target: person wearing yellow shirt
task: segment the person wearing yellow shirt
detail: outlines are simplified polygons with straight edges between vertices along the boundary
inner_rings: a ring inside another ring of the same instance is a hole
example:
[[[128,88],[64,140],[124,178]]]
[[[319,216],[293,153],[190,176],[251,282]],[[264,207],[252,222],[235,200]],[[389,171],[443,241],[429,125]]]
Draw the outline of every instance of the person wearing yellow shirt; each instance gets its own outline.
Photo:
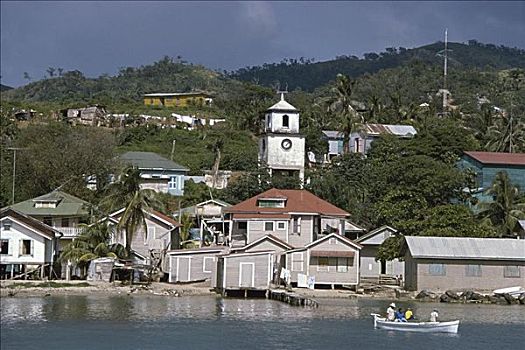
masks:
[[[405,318],[408,322],[408,320],[412,320],[413,318],[413,313],[411,309],[412,308],[408,308],[406,312],[405,313]]]

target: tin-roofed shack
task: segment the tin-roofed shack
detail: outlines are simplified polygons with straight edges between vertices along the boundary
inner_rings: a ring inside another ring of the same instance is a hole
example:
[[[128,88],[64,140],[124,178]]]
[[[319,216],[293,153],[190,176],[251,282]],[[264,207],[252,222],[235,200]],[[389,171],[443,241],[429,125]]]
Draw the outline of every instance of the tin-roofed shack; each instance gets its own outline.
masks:
[[[517,286],[525,286],[525,240],[513,239],[451,237],[422,237],[406,236],[402,253],[405,257],[405,290],[424,290],[443,291],[451,289],[465,289],[490,290],[501,288]]]

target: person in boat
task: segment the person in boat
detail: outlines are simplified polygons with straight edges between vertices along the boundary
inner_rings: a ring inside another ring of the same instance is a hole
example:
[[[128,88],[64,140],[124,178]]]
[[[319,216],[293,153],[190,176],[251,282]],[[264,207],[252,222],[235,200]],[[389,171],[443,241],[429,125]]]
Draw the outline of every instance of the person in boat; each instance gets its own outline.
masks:
[[[407,322],[407,320],[405,318],[404,313],[401,307],[400,309],[399,307],[398,311],[395,312],[395,321],[398,322]]]
[[[407,311],[405,313],[405,318],[407,321],[415,319],[414,318],[413,313],[411,309],[412,308],[407,308]]]
[[[430,317],[430,322],[438,322],[438,319],[439,315],[437,309],[435,309],[431,312]]]
[[[387,309],[387,320],[390,321],[394,321],[395,319],[395,307],[396,307],[395,303],[391,303]]]

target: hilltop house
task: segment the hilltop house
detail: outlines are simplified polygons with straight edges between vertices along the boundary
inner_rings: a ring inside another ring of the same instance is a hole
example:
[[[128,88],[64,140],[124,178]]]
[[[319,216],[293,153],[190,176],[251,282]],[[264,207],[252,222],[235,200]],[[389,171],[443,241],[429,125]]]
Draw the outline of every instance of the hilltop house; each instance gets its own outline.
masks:
[[[63,118],[68,122],[74,124],[79,124],[93,126],[99,126],[105,119],[107,113],[104,106],[95,105],[90,107],[75,109],[66,109],[61,111]]]
[[[507,172],[509,178],[513,184],[519,186],[521,191],[525,191],[525,153],[519,153],[484,152],[464,152],[458,164],[459,169],[469,169],[475,173],[476,177],[476,188],[473,192],[482,192],[487,189],[490,188],[498,172],[503,171]]]
[[[517,239],[441,237],[406,236],[402,252],[405,258],[405,290],[422,290],[445,291],[451,289],[466,289],[491,290],[499,288],[518,286],[525,286],[525,241]]]
[[[144,105],[149,106],[181,107],[186,107],[192,105],[209,105],[212,103],[212,99],[211,95],[205,92],[186,92],[184,93],[154,93],[144,94]]]
[[[62,234],[60,232],[36,219],[11,208],[3,208],[0,213],[0,279],[11,278],[17,275],[23,274],[33,271],[39,274],[41,278],[52,275],[52,267],[58,256],[58,241]]]
[[[383,135],[393,135],[399,138],[413,138],[417,133],[416,129],[410,125],[399,125],[377,124],[364,124],[363,129],[358,132],[354,132],[350,136],[349,144],[351,153],[358,153],[367,154],[371,146],[372,142]],[[343,154],[343,145],[344,135],[338,131],[322,130],[324,140],[328,140],[328,152],[325,156],[327,161],[334,157]]]
[[[189,169],[184,167],[153,152],[126,152],[120,156],[120,160],[124,163],[129,164],[139,169],[141,173],[141,187],[152,189],[158,192],[167,193],[173,195],[180,196],[184,195],[184,178]]]

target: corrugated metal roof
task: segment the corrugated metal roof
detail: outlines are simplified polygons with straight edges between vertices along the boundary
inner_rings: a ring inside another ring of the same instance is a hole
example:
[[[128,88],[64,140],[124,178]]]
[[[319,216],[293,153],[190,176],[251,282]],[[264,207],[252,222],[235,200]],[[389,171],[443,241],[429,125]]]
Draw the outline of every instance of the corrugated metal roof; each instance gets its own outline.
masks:
[[[409,125],[400,125],[378,124],[365,124],[362,131],[368,135],[383,135],[388,134],[395,135],[401,137],[412,137],[417,134],[417,130],[413,126]],[[339,131],[335,130],[323,130],[322,132],[327,138],[334,139],[343,139],[344,137],[343,133]]]
[[[339,131],[327,130],[323,130],[322,132],[327,138],[334,139],[343,139],[343,133]]]
[[[141,169],[164,169],[186,171],[190,170],[186,168],[153,152],[135,152],[131,151],[123,154],[120,157],[123,161],[131,164]]]
[[[513,153],[491,152],[463,152],[468,156],[474,159],[483,164],[493,164],[516,165],[525,165],[525,153]]]
[[[365,129],[366,133],[370,135],[375,135],[390,134],[398,136],[407,137],[412,137],[417,134],[416,130],[413,126],[409,125],[399,125],[377,124],[366,124]]]
[[[503,260],[514,260],[525,261],[525,240],[513,239],[481,238],[449,237],[436,237],[409,236],[405,237],[408,248],[412,256],[416,258],[432,258],[455,259]]]
[[[182,96],[209,96],[209,94],[205,92],[186,92],[184,93],[154,93],[144,94],[144,97],[164,97],[175,96],[173,97]]]

